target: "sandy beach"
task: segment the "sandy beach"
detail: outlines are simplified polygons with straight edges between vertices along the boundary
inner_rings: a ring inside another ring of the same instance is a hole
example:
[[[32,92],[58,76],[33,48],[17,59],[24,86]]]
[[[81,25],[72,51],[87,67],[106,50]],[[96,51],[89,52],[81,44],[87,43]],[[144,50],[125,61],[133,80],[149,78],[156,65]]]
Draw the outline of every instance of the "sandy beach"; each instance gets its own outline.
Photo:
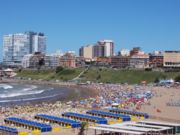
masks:
[[[3,83],[14,82],[19,83],[42,84],[51,85],[57,87],[68,87],[73,89],[71,90],[78,90],[79,94],[78,98],[75,98],[72,102],[69,98],[65,101],[57,101],[50,103],[32,104],[23,106],[5,107],[0,107],[0,122],[3,126],[5,124],[3,119],[11,116],[23,118],[31,120],[34,120],[34,116],[37,114],[47,114],[61,117],[61,114],[65,112],[72,112],[85,113],[89,109],[97,109],[106,110],[107,107],[111,107],[111,102],[123,102],[123,104],[128,101],[128,103],[124,105],[123,109],[127,109],[137,111],[145,112],[149,114],[151,119],[162,120],[160,121],[176,122],[180,123],[180,116],[179,118],[180,106],[168,106],[166,103],[180,100],[180,89],[173,88],[145,86],[122,85],[120,84],[104,84],[76,85],[75,83],[65,82],[48,82],[48,83],[41,81],[31,81],[25,80],[21,81],[17,80],[4,80]],[[148,99],[142,101],[144,102],[135,101],[131,101],[127,95],[133,93],[136,95],[141,95],[146,92],[151,92],[153,96]],[[61,127],[63,130],[59,133],[45,133],[48,135],[65,135],[78,134],[78,129],[76,132],[72,129],[64,129]],[[53,127],[58,127],[60,125],[52,124]],[[89,135],[93,131],[87,131]]]
[[[151,116],[151,118],[164,120],[167,121],[177,122],[180,123],[180,115],[179,117],[180,111],[180,106],[167,106],[167,103],[172,101],[176,101],[180,100],[180,89],[172,88],[158,87],[154,87],[153,90],[155,94],[155,96],[150,99],[150,104],[152,105],[146,105],[142,106],[141,111],[143,111],[149,113]],[[157,111],[159,108],[159,112]]]

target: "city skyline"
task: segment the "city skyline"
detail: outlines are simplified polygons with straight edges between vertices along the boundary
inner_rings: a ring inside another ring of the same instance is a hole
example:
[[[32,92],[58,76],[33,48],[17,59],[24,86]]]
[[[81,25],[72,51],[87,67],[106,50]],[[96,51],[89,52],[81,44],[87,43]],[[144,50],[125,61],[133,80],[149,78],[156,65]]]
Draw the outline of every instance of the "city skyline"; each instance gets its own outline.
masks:
[[[131,49],[135,46],[139,46],[146,52],[151,52],[155,50],[179,50],[180,38],[179,40],[180,30],[180,2],[177,0],[171,1],[167,0],[141,1],[134,1],[130,0],[126,1],[102,1],[104,0],[96,1],[86,1],[79,0],[75,2],[62,0],[63,1],[54,0],[53,2],[40,0],[36,2],[19,0],[19,1],[2,0],[0,8],[1,17],[0,36],[0,48],[2,51],[3,40],[3,35],[22,32],[32,30],[30,31],[44,32],[47,36],[47,52],[50,53],[54,52],[59,49],[64,51],[75,50],[77,55],[80,47],[88,44],[92,44],[99,40],[110,39],[114,41],[115,45],[115,52],[117,53],[120,49],[125,48]],[[2,61],[2,52],[0,56],[0,61]]]

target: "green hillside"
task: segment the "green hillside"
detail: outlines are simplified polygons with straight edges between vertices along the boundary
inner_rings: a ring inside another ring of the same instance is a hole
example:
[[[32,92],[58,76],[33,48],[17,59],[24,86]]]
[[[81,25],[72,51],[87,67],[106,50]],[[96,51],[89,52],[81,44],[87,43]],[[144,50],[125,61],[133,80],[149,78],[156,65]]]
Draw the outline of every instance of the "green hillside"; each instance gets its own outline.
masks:
[[[81,79],[83,82],[88,81],[98,82],[111,83],[129,83],[131,84],[138,83],[143,80],[146,80],[148,83],[153,82],[158,79],[168,79],[173,78],[173,79],[178,76],[180,76],[180,72],[159,72],[151,71],[131,70],[122,70],[118,69],[100,68],[91,68],[87,71],[82,75],[81,74]],[[66,81],[71,80],[80,74],[84,69],[85,68],[77,68],[75,69],[63,69],[62,71],[58,72],[57,72],[54,70],[39,70],[41,71],[33,70],[22,70],[21,72],[19,71],[17,72],[19,77],[23,77],[35,79],[50,80],[61,80]]]

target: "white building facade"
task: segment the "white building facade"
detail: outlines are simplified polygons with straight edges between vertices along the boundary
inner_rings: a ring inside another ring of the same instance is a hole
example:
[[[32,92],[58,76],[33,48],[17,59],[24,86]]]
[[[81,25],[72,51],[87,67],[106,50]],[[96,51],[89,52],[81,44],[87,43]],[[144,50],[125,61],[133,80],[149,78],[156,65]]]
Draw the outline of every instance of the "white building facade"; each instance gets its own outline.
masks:
[[[98,41],[99,46],[100,45],[103,45],[104,47],[104,55],[105,57],[109,57],[114,55],[114,42],[111,40],[100,40],[102,41]]]
[[[46,51],[46,38],[44,35],[35,33],[33,32],[26,32],[24,33],[18,33],[6,35],[4,35],[3,40],[3,64],[9,66],[21,66],[23,57],[28,54],[30,54],[36,52],[40,52],[45,53]]]
[[[13,56],[13,48],[14,50],[13,43],[13,35],[4,35],[3,40],[3,62],[4,62],[9,65],[13,65],[13,60],[12,62]]]
[[[42,34],[37,34],[39,35],[35,35],[33,36],[32,47],[32,52],[40,52],[44,54],[46,53],[46,36],[45,36]]]
[[[56,55],[46,55],[45,58],[45,67],[48,68],[55,68],[59,66],[60,66],[60,56]]]
[[[33,54],[28,54],[24,56],[22,60],[22,67],[25,68],[29,68],[30,66],[30,60],[32,56],[33,58]]]

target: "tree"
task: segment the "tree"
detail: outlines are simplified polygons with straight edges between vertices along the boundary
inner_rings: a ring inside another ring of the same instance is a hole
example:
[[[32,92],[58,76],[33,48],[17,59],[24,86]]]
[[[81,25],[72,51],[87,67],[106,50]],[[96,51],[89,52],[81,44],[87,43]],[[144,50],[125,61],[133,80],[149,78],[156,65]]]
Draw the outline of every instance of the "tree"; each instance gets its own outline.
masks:
[[[65,69],[61,66],[58,66],[56,69],[56,73],[58,73],[64,70]]]
[[[180,82],[180,75],[178,76],[176,76],[175,79],[176,82]]]
[[[38,62],[38,72],[40,70],[43,65],[45,65],[45,63],[44,58],[41,58]]]
[[[87,125],[87,122],[82,122],[81,125],[80,130],[78,134],[79,135],[85,135],[85,133],[84,133],[86,129]]]
[[[159,78],[157,76],[154,81],[154,83],[159,83]]]
[[[101,79],[101,75],[99,74],[96,79],[97,80]]]

